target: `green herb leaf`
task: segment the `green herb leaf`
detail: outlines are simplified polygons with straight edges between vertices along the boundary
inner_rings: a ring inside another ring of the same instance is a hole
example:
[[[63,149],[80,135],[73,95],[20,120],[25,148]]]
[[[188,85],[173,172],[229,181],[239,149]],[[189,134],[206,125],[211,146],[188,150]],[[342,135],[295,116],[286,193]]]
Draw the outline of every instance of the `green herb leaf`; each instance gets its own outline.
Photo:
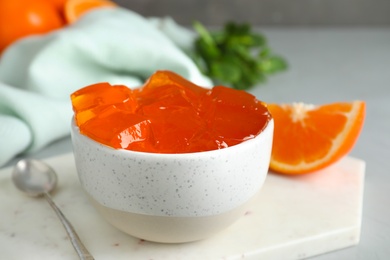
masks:
[[[259,67],[260,70],[267,74],[271,74],[279,71],[284,70],[287,68],[287,64],[283,58],[276,56],[270,56],[272,57],[264,58],[258,63]]]
[[[238,24],[231,22],[225,24],[223,31],[210,32],[199,22],[194,22],[193,26],[198,35],[194,43],[195,47],[195,53],[191,56],[203,74],[210,77],[214,82],[226,84],[237,89],[248,89],[258,84],[265,82],[268,75],[287,69],[287,62],[281,57],[273,54],[267,43],[266,39],[263,35],[252,32],[249,24]]]

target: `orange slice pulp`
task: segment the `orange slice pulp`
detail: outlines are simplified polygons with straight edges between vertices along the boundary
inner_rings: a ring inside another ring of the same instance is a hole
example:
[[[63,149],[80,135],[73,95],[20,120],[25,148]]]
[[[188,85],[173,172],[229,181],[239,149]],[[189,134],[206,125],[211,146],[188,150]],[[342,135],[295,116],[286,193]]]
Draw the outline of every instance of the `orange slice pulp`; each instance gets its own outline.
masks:
[[[116,7],[117,6],[114,2],[107,0],[68,0],[65,4],[64,10],[66,21],[70,24],[74,22],[87,12],[93,9],[100,8],[112,7]]]
[[[358,138],[364,122],[365,114],[365,102],[361,101],[356,101],[352,102],[344,102],[328,104],[319,106],[309,105],[301,103],[285,104],[281,105],[275,104],[268,104],[268,108],[273,116],[275,125],[273,147],[270,165],[270,169],[275,172],[293,175],[313,172],[324,168],[337,161],[347,154],[353,147]]]

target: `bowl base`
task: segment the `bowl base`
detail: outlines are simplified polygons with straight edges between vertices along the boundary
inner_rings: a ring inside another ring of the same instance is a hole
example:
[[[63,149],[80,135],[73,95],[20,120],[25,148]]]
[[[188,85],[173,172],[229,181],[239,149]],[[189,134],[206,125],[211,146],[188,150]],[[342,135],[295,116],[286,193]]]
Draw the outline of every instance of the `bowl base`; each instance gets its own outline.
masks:
[[[127,212],[110,208],[102,205],[90,196],[88,196],[93,205],[102,216],[112,225],[122,231],[132,236],[149,241],[163,243],[182,243],[195,241],[205,239],[212,236],[231,225],[242,216],[244,215],[253,199],[234,209],[224,213],[212,216],[196,217],[182,217],[154,216]]]

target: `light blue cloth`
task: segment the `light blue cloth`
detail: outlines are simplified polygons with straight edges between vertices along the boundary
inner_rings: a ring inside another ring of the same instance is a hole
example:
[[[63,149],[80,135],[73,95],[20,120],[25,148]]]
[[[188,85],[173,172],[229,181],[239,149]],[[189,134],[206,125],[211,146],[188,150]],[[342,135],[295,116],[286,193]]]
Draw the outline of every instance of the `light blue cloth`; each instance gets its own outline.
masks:
[[[192,32],[175,24],[171,19],[147,19],[131,11],[121,8],[103,9],[88,13],[73,25],[45,35],[26,38],[10,46],[0,57],[0,166],[19,154],[36,151],[56,140],[69,135],[71,118],[73,113],[69,97],[72,92],[87,85],[99,82],[109,82],[113,84],[123,84],[131,87],[140,86],[155,70],[171,70],[202,86],[211,86],[211,81],[202,75],[192,61],[183,50],[190,49],[193,38]]]

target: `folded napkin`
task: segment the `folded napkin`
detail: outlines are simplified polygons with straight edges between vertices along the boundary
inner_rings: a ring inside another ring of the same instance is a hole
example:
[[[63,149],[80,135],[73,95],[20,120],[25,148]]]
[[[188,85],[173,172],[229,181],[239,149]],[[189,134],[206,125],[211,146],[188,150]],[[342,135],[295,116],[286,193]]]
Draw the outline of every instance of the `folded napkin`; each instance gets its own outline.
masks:
[[[192,61],[185,53],[191,46],[193,38],[192,32],[175,24],[172,19],[147,19],[129,10],[120,8],[102,9],[90,12],[73,25],[42,36],[34,36],[22,39],[9,47],[0,57],[0,166],[19,154],[33,152],[56,140],[69,135],[70,123],[73,112],[69,97],[72,92],[84,86],[98,82],[108,82],[112,84],[123,84],[131,87],[140,86],[155,70],[171,70],[201,86],[211,86],[211,81],[202,75]]]

